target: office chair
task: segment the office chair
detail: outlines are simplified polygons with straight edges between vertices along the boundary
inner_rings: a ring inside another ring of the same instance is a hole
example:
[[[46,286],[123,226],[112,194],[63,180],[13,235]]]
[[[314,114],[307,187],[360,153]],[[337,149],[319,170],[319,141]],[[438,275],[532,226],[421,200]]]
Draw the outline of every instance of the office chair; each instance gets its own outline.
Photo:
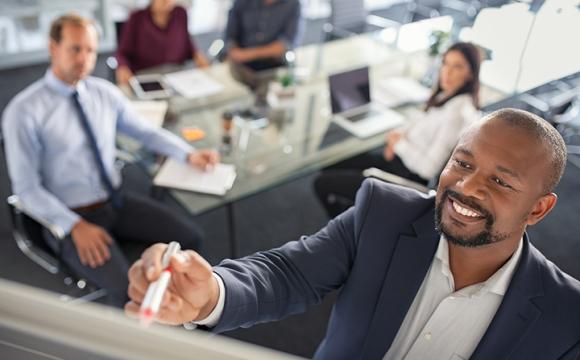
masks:
[[[363,176],[366,178],[375,178],[386,182],[403,186],[414,189],[423,193],[428,194],[434,194],[435,191],[430,182],[427,186],[391,173],[381,170],[377,168],[371,167],[363,171]]]
[[[506,0],[402,0],[391,5],[386,9],[390,13],[389,18],[402,24],[405,24],[436,17],[443,16],[450,16],[453,20],[453,27],[451,33],[451,40],[456,41],[462,28],[471,26],[482,8],[500,6],[508,1]]]
[[[219,63],[225,61],[227,53],[226,54],[225,44],[223,39],[220,38],[213,41],[208,49],[208,54],[211,62],[214,63]]]
[[[569,156],[569,160],[576,166],[580,168],[580,162],[577,156],[580,155],[580,146],[578,143],[578,139],[580,139],[580,92],[578,92],[576,97],[571,101],[565,111],[559,115],[554,116],[553,121],[559,131],[562,135],[566,143],[567,153],[576,157]]]
[[[323,41],[328,41],[347,37],[366,32],[374,28],[394,28],[398,29],[401,25],[399,22],[374,15],[369,15],[365,7],[364,0],[330,0],[331,13],[329,19],[323,26]]]
[[[114,83],[116,83],[116,79],[115,72],[118,67],[118,62],[114,54],[106,58],[105,62],[108,69],[109,80]],[[121,37],[122,31],[125,21],[116,21],[114,24],[115,29],[115,33],[116,45],[118,47]]]
[[[84,279],[79,277],[75,277],[65,264],[59,260],[57,254],[48,246],[44,240],[44,230],[48,231],[51,235],[60,240],[64,239],[65,235],[64,231],[59,227],[35,216],[30,212],[16,195],[10,195],[7,199],[8,208],[12,225],[12,234],[18,248],[27,258],[51,274],[64,276],[63,280],[66,286],[74,287],[70,293],[64,294],[60,298],[71,303],[93,301],[106,296],[106,290],[102,289],[98,289]],[[4,145],[2,133],[0,131],[0,150],[4,157]],[[84,292],[86,295],[79,296],[79,292]],[[7,169],[3,169],[5,174],[7,174]]]

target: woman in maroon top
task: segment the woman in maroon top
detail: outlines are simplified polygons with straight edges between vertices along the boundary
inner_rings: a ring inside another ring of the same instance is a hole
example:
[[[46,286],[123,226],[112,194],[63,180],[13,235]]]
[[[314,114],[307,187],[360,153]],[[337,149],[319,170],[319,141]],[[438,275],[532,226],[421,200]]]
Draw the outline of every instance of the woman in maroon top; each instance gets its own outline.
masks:
[[[193,59],[198,67],[204,67],[210,65],[202,52],[196,50],[188,31],[187,13],[185,9],[175,5],[175,0],[152,0],[148,8],[134,12],[123,27],[119,46],[116,55],[118,66],[116,73],[117,84],[126,84],[134,72],[144,69],[164,64],[181,64],[189,59]]]

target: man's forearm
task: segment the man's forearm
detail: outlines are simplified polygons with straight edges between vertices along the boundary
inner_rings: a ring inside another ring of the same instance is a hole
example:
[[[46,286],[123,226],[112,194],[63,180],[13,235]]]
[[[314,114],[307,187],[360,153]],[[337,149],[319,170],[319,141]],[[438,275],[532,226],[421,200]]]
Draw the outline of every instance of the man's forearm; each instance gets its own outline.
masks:
[[[269,44],[261,46],[250,48],[254,55],[253,57],[255,60],[271,58],[278,58],[283,57],[287,49],[285,43],[282,41],[276,41]]]

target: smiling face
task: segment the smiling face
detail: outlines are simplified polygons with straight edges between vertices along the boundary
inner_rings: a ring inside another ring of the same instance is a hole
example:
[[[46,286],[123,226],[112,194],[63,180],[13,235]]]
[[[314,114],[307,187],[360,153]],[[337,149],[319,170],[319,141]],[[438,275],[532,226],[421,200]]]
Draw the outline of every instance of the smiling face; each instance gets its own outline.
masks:
[[[462,246],[473,247],[500,242],[506,240],[517,242],[521,238],[526,226],[534,224],[541,220],[555,205],[556,198],[553,193],[545,194],[545,184],[546,174],[551,170],[545,147],[541,146],[524,129],[509,125],[499,118],[494,118],[470,128],[461,138],[440,178],[436,203],[436,218],[438,230],[444,235],[449,242]]]
[[[460,51],[452,50],[445,54],[442,65],[439,72],[439,81],[441,89],[446,96],[450,96],[454,94],[465,85],[468,81],[472,79],[473,75],[468,62]]]

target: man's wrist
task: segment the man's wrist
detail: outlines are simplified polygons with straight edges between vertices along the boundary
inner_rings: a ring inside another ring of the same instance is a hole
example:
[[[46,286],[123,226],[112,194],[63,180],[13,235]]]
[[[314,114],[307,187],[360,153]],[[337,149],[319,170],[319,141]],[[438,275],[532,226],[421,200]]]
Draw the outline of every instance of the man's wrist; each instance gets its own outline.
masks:
[[[202,325],[208,327],[214,327],[219,321],[223,312],[225,304],[225,286],[220,276],[215,273],[212,273],[217,282],[218,290],[218,299],[215,306],[208,316],[203,319],[196,321],[190,322],[196,325]]]

